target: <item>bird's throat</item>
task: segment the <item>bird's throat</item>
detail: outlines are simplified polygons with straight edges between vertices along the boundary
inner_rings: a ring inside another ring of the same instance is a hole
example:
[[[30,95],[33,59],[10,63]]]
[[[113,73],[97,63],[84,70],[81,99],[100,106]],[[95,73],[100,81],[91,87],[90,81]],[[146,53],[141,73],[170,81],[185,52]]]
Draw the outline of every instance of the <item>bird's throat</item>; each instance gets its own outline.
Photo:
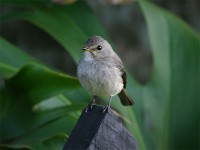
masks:
[[[93,61],[94,59],[94,57],[92,53],[90,52],[84,52],[84,59],[83,57],[84,61]]]

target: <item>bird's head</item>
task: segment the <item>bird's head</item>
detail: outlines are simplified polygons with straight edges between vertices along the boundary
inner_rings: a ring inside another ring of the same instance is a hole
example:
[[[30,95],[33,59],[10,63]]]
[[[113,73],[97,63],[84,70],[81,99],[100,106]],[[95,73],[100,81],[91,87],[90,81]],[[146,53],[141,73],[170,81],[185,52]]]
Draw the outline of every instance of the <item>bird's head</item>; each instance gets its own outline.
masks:
[[[111,56],[113,53],[113,52],[112,48],[108,42],[101,37],[99,36],[95,36],[91,37],[87,40],[82,49],[84,52],[84,56],[92,59],[97,58],[102,58]]]

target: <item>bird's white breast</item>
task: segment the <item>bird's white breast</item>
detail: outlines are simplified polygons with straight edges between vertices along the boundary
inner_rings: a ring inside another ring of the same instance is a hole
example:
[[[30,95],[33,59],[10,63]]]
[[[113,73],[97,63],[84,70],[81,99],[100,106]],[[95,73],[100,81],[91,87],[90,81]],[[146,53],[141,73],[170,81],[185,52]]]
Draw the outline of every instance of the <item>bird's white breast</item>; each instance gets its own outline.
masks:
[[[123,83],[121,75],[121,73],[117,67],[113,65],[113,63],[106,59],[100,59],[102,60],[95,59],[95,60],[89,55],[84,57],[83,57],[78,66],[78,71],[77,69],[78,77],[83,87],[87,90],[93,95],[100,96],[112,96],[116,95],[121,91],[123,87]]]

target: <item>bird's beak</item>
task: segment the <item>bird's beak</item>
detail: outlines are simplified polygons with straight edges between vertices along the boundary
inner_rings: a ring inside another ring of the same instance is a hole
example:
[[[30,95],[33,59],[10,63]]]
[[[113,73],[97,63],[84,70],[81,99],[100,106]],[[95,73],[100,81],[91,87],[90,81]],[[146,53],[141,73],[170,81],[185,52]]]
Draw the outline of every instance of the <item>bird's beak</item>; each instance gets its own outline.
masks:
[[[90,49],[87,47],[83,47],[82,49],[83,51],[87,51],[90,52]]]

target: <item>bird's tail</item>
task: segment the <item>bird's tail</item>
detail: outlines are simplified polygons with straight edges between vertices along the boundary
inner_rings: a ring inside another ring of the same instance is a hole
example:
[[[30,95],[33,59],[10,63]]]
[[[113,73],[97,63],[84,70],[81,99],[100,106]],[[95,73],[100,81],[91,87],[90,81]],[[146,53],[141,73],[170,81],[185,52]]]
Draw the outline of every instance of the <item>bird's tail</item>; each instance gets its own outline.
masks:
[[[125,90],[126,89],[122,89],[120,93],[118,95],[122,104],[126,106],[131,105],[135,104],[134,103],[134,101],[130,98]]]

